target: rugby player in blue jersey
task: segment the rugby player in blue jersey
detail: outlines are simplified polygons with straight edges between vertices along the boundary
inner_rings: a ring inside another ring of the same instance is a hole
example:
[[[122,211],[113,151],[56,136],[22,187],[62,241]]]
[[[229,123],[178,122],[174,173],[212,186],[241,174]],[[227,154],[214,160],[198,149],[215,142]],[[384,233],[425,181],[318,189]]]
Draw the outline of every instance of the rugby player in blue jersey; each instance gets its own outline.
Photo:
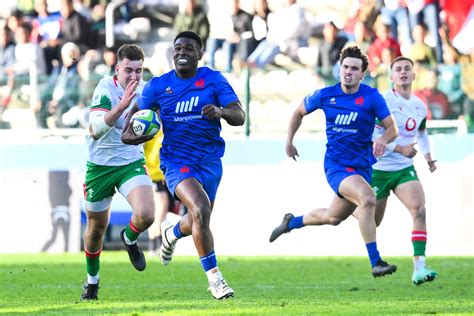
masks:
[[[299,153],[293,143],[294,137],[302,122],[303,117],[318,109],[323,109],[326,119],[327,147],[324,162],[324,168],[327,180],[335,194],[334,198],[328,208],[319,208],[301,216],[295,216],[291,213],[285,214],[281,224],[274,229],[270,237],[270,242],[276,240],[279,236],[296,228],[300,228],[309,225],[338,225],[354,212],[357,207],[360,209],[359,222],[360,231],[365,242],[372,268],[372,275],[376,277],[394,273],[396,269],[396,265],[390,265],[382,260],[377,249],[376,238],[376,226],[374,217],[375,209],[375,195],[369,184],[371,182],[372,164],[383,154],[388,143],[392,142],[398,134],[398,129],[383,97],[376,89],[361,83],[368,65],[367,56],[356,46],[350,46],[341,51],[340,62],[340,82],[336,85],[317,90],[305,97],[293,114],[290,120],[286,144],[286,154],[295,160]],[[372,142],[372,137],[376,119],[380,120],[385,129],[385,133]]]
[[[234,292],[227,284],[218,268],[214,248],[213,237],[209,225],[217,189],[222,176],[222,167],[221,158],[224,154],[225,144],[220,135],[222,118],[232,126],[244,125],[245,115],[237,95],[222,74],[207,67],[197,67],[203,55],[201,39],[195,32],[186,31],[178,34],[175,39],[173,56],[175,69],[151,80],[145,87],[138,103],[131,112],[130,116],[140,109],[153,109],[159,111],[164,137],[160,155],[162,168],[170,192],[188,208],[188,213],[174,226],[166,222],[162,223],[162,245],[160,249],[160,259],[166,266],[171,260],[177,240],[191,234],[203,268],[207,275],[211,292],[217,300],[233,296]],[[140,142],[129,127],[122,136],[122,142],[129,144],[136,144]]]

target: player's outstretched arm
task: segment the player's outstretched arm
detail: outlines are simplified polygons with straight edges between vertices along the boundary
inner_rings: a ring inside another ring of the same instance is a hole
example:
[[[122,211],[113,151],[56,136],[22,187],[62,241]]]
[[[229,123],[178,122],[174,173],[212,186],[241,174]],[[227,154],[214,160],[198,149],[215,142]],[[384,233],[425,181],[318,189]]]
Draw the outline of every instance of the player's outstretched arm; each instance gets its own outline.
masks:
[[[288,156],[296,161],[296,157],[300,157],[299,156],[297,149],[293,144],[293,140],[295,135],[297,131],[301,125],[303,117],[308,114],[304,105],[304,102],[301,102],[300,104],[294,112],[290,120],[288,128],[286,146],[286,152]]]
[[[224,119],[229,125],[234,126],[240,126],[244,124],[245,120],[245,114],[240,103],[241,102],[236,101],[229,104],[224,108],[218,107],[212,104],[208,104],[203,107],[202,112],[203,115],[212,120],[217,120]]]

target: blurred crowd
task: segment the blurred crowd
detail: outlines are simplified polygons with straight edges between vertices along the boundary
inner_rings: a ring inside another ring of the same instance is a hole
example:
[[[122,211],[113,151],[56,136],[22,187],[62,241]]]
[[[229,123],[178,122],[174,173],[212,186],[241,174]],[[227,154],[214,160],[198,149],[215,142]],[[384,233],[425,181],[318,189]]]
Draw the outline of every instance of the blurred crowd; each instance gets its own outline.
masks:
[[[309,69],[327,85],[337,82],[339,52],[347,45],[356,44],[369,54],[370,65],[365,82],[384,91],[390,88],[389,65],[392,59],[400,55],[409,56],[416,64],[415,93],[427,103],[431,119],[452,119],[461,116],[472,123],[474,116],[474,81],[469,79],[474,76],[474,40],[468,35],[456,45],[454,40],[473,13],[473,0],[459,1],[431,0],[341,0],[327,1],[295,0],[162,0],[126,1],[114,11],[114,32],[123,33],[124,37],[117,36],[113,47],[106,47],[106,9],[110,2],[105,0],[21,0],[8,4],[4,3],[0,9],[0,114],[15,102],[24,102],[33,108],[38,128],[84,127],[87,123],[87,107],[94,88],[100,79],[113,74],[116,61],[115,52],[118,46],[125,42],[133,42],[143,46],[146,54],[147,78],[172,69],[172,41],[174,34],[184,30],[192,30],[198,33],[206,44],[204,64],[238,78],[244,68],[254,69],[253,73],[284,69]],[[38,101],[29,103],[31,97]],[[36,85],[38,94],[33,93]]]

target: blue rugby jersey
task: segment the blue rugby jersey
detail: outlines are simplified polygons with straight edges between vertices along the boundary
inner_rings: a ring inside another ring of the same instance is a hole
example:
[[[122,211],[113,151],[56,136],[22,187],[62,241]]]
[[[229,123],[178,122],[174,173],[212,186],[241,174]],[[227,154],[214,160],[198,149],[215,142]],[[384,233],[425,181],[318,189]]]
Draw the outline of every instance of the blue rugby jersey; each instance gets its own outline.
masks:
[[[213,104],[219,107],[225,107],[232,102],[238,101],[238,97],[228,82],[220,72],[212,70],[207,67],[199,67],[195,77],[188,79],[179,79],[174,70],[152,79],[144,88],[138,103],[140,109],[159,109],[164,138],[160,156],[162,163],[168,162],[192,164],[200,163],[220,158],[224,155],[225,148],[224,140],[220,137],[221,126],[220,121],[211,120],[202,115],[202,107],[208,104]]]
[[[347,94],[342,91],[340,83],[315,91],[304,98],[304,105],[307,112],[310,113],[318,109],[322,109],[326,117],[326,127],[327,141],[326,159],[329,159],[343,166],[352,167],[360,167],[365,168],[371,166],[376,160],[372,152],[372,134],[374,129],[376,117],[381,121],[391,114],[385,100],[378,90],[362,83],[355,94]]]

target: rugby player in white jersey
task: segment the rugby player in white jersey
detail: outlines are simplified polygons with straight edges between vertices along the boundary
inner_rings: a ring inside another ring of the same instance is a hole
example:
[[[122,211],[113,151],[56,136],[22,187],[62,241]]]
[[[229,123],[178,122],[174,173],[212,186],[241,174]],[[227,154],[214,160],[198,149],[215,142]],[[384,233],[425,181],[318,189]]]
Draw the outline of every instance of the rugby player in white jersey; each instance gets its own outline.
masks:
[[[126,115],[134,104],[142,90],[145,83],[142,79],[144,55],[143,51],[138,45],[121,45],[117,53],[118,64],[115,69],[115,75],[101,80],[94,92],[89,114],[90,124],[87,140],[89,149],[84,187],[84,192],[87,217],[87,227],[84,233],[84,250],[86,257],[87,278],[81,300],[96,300],[99,286],[99,259],[103,244],[103,237],[109,222],[111,202],[116,190],[128,201],[134,211],[129,224],[120,234],[132,264],[139,271],[146,269],[146,262],[142,251],[139,247],[137,241],[139,234],[147,229],[154,222],[154,199],[152,182],[146,171],[142,146],[128,145],[122,142],[121,137]],[[142,136],[144,141],[150,140],[154,136]]]
[[[387,145],[384,155],[374,164],[371,185],[376,195],[376,204],[375,219],[377,226],[381,223],[384,215],[388,197],[392,191],[408,210],[413,219],[412,233],[411,238],[413,246],[414,270],[412,277],[412,281],[416,286],[428,281],[433,281],[437,275],[435,271],[427,267],[425,263],[425,254],[427,238],[426,212],[425,205],[425,194],[413,164],[413,157],[418,153],[414,146],[417,144],[426,161],[431,172],[436,170],[436,161],[432,159],[426,125],[426,118],[427,112],[425,104],[412,93],[412,83],[415,77],[413,70],[413,61],[405,57],[398,57],[392,61],[390,68],[391,72],[390,77],[394,88],[385,93],[385,98],[398,126],[399,136],[391,143]],[[385,130],[380,126],[376,126],[374,133],[374,140]]]

